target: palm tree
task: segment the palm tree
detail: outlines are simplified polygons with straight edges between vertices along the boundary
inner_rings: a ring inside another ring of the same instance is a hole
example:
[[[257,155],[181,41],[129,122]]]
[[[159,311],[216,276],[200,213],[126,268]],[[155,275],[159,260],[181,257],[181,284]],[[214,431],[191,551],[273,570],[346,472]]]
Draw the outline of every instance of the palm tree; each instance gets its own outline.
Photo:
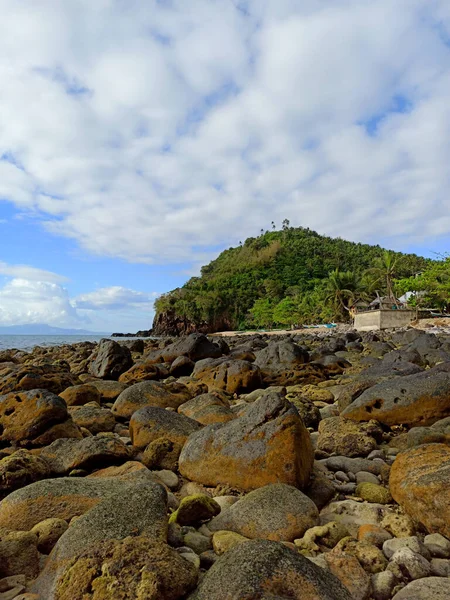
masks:
[[[386,288],[388,298],[393,299],[397,302],[393,290],[393,280],[396,276],[399,263],[398,259],[393,252],[388,251],[384,251],[381,257],[376,259],[373,267],[367,270],[367,274],[372,278],[372,287],[375,287],[378,283],[382,283]]]
[[[325,302],[330,303],[335,309],[337,314],[345,315],[345,311],[350,312],[350,307],[358,300],[364,298],[364,285],[362,279],[357,273],[350,271],[341,272],[337,267],[334,271],[330,272],[326,281],[325,294]]]

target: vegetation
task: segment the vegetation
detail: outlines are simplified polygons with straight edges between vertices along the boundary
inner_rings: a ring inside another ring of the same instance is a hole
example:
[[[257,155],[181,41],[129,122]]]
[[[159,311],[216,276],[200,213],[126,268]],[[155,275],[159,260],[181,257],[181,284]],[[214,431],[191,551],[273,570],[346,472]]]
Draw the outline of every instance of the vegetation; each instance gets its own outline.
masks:
[[[414,274],[427,271],[438,263],[415,255],[387,252],[380,247],[321,236],[307,228],[292,228],[286,219],[281,231],[267,231],[255,238],[249,238],[237,247],[225,250],[213,261],[201,269],[201,276],[192,278],[183,286],[158,298],[155,304],[157,315],[165,313],[197,325],[207,324],[210,330],[281,326],[348,319],[350,307],[358,301],[374,297],[375,290],[382,295],[392,295],[396,277],[401,281],[409,280]]]

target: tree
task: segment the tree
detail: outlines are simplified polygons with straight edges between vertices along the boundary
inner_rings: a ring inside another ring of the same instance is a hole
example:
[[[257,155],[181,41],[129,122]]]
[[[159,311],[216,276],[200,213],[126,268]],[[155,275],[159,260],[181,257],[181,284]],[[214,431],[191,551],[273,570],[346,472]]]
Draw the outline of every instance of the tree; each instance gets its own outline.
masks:
[[[382,255],[374,261],[374,266],[368,269],[367,273],[372,280],[372,285],[375,286],[380,283],[386,291],[389,298],[395,298],[393,288],[393,281],[396,275],[399,265],[399,260],[393,252],[388,251],[384,251]]]
[[[271,300],[267,298],[262,298],[257,300],[256,300],[253,306],[249,311],[252,317],[253,322],[255,326],[260,327],[271,327],[273,324],[273,306]]]
[[[299,322],[298,303],[295,298],[291,296],[287,296],[280,301],[273,309],[273,321],[277,324],[290,326],[295,324]]]
[[[337,316],[348,316],[349,311],[352,304],[363,297],[364,291],[361,277],[357,273],[350,271],[341,272],[337,267],[334,271],[330,272],[326,281],[325,294],[325,302],[329,303],[334,309]]]

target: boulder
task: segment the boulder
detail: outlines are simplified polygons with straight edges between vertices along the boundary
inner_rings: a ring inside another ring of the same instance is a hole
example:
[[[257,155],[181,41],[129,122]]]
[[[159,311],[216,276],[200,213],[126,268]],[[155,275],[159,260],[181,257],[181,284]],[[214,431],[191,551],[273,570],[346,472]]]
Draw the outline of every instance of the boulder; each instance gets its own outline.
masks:
[[[37,537],[37,547],[40,552],[48,555],[51,551],[59,539],[68,528],[68,524],[65,520],[57,518],[49,518],[35,525],[30,531]]]
[[[71,560],[55,584],[55,600],[82,600],[86,598],[131,599],[180,600],[196,586],[198,574],[194,565],[165,543],[140,536],[102,542],[91,548],[86,549],[80,556]]]
[[[158,365],[151,362],[142,361],[134,365],[129,369],[120,375],[119,382],[130,384],[138,383],[142,381],[153,380],[161,378],[162,372]]]
[[[350,593],[353,600],[369,600],[371,596],[371,580],[369,576],[362,567],[356,557],[342,552],[330,552],[325,554],[325,561],[330,572],[335,575]]]
[[[191,398],[191,394],[187,387],[183,384],[177,383],[164,384],[160,382],[152,381],[144,381],[133,385],[124,390],[119,396],[112,407],[112,411],[115,416],[125,419],[130,419],[134,412],[146,406],[176,409]]]
[[[392,380],[382,382],[366,390],[350,405],[343,411],[342,416],[356,421],[368,421],[373,419],[388,426],[403,424],[410,426],[429,425],[449,415],[450,411],[450,373],[433,368],[422,373],[396,378]]]
[[[268,371],[278,371],[292,369],[309,361],[309,355],[306,349],[298,345],[291,340],[284,340],[277,342],[270,342],[267,347],[257,352],[256,356],[255,363],[263,372]]]
[[[95,435],[101,432],[109,432],[113,431],[116,424],[114,416],[110,410],[96,406],[78,406],[69,408],[69,413],[76,425],[86,429]]]
[[[120,440],[116,437],[92,436],[81,440],[67,439],[58,439],[47,447],[43,448],[40,455],[48,464],[52,473],[62,475],[69,473],[72,469],[82,469],[91,470],[95,468],[108,466],[125,462],[130,459],[131,455],[130,449]]]
[[[19,443],[28,443],[32,444],[34,439],[56,424],[66,421],[69,417],[65,401],[55,394],[44,389],[35,389],[24,392],[11,393],[0,396],[0,441],[7,441]]]
[[[106,339],[102,339],[99,343],[94,358],[89,366],[89,372],[96,377],[103,379],[117,380],[121,374],[128,370],[133,364],[130,350],[114,341]]]
[[[310,437],[295,408],[279,394],[273,393],[264,396],[247,407],[241,417],[222,425],[210,425],[190,436],[183,449],[179,461],[179,467],[181,474],[189,479],[208,485],[226,484],[246,490],[250,490],[272,483],[284,483],[302,488],[308,484],[313,464],[313,452]]]
[[[233,360],[226,358],[220,358],[218,359],[207,359],[196,362],[192,377],[208,386],[208,391],[219,390],[223,390],[231,394],[250,392],[261,387],[262,383],[261,373],[259,367],[252,363],[241,360]]]
[[[69,366],[62,366],[55,364],[34,365],[28,364],[26,365],[13,365],[9,368],[4,368],[0,369],[0,394],[7,394],[11,392],[17,392],[42,389],[58,394],[62,392],[68,387],[81,383],[77,376],[70,373]]]
[[[37,538],[33,533],[22,531],[0,531],[0,578],[23,574],[31,579],[35,577],[39,571],[39,555],[37,549]]]
[[[31,590],[38,593],[44,598],[75,598],[83,599],[83,595],[75,596],[64,595],[66,587],[63,581],[73,582],[72,573],[75,565],[86,562],[80,558],[88,549],[89,557],[101,553],[105,543],[114,540],[123,540],[130,536],[145,536],[156,542],[165,542],[167,534],[167,493],[161,485],[147,480],[139,483],[135,482],[126,484],[122,481],[123,490],[104,498],[101,502],[76,520],[59,539],[35,584]],[[106,570],[105,576],[111,574]],[[79,592],[72,587],[72,591]]]
[[[307,559],[280,543],[266,540],[253,540],[237,545],[221,556],[205,575],[196,591],[190,596],[189,600],[270,600],[352,600],[352,596],[334,575],[315,565]]]
[[[411,582],[394,596],[392,600],[447,600],[450,596],[450,579],[439,577],[427,577],[425,578],[416,580]]]
[[[368,423],[359,423],[339,417],[331,417],[322,420],[319,424],[319,433],[317,444],[318,449],[329,454],[336,454],[348,457],[367,456],[371,452],[377,448],[377,439],[381,441],[382,433],[382,429],[376,422],[372,421]]]
[[[171,365],[170,370],[170,375],[175,377],[190,376],[195,368],[195,362],[186,356],[180,356],[175,359]]]
[[[212,519],[208,526],[211,531],[229,530],[252,539],[259,538],[277,541],[292,541],[297,538],[302,537],[306,530],[316,525],[318,521],[318,510],[315,504],[303,493],[293,486],[282,484],[272,484],[254,490]]]
[[[148,406],[135,412],[130,421],[130,436],[134,446],[142,449],[152,442],[160,438],[165,438],[176,444],[183,445],[191,434],[201,429],[201,425],[198,422],[183,415],[157,407]]]
[[[197,421],[203,425],[208,425],[218,423],[225,423],[234,419],[235,415],[230,408],[230,404],[224,395],[212,394],[202,394],[190,400],[178,407],[178,412],[188,417]]]
[[[26,450],[19,450],[10,455],[0,460],[0,498],[13,491],[50,476],[50,468],[46,461],[38,456],[33,455]]]
[[[205,335],[198,333],[193,333],[188,336],[181,338],[161,351],[161,355],[164,362],[172,362],[176,359],[182,356],[186,357],[194,362],[208,358],[218,358],[223,355],[219,346],[209,340]]]
[[[450,485],[450,447],[443,444],[428,444],[407,451],[397,456],[392,466],[389,483],[391,493],[394,499],[412,518],[425,526],[430,533],[436,532],[450,538],[450,496],[448,492]]]
[[[101,399],[101,394],[95,385],[88,383],[68,387],[58,395],[65,401],[67,406],[81,406],[91,402],[96,402],[100,403]]]
[[[203,522],[208,521],[220,513],[220,505],[212,498],[204,494],[196,494],[194,495],[184,497],[181,501],[178,509],[170,516],[170,523],[177,523],[182,526],[197,525]]]
[[[112,402],[117,399],[120,394],[126,389],[128,388],[128,384],[110,380],[95,380],[90,380],[88,384],[93,386],[100,392],[101,398],[101,402]]]

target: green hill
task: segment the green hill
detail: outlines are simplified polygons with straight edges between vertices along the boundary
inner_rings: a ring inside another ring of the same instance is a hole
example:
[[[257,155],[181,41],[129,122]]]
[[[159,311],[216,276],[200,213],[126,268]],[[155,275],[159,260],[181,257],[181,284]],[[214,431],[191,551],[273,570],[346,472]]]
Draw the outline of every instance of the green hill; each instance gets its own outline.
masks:
[[[183,286],[161,296],[155,303],[156,314],[153,329],[155,335],[185,333],[196,329],[207,332],[241,329],[265,324],[285,325],[292,321],[299,322],[326,321],[333,318],[333,309],[326,301],[326,281],[330,272],[336,269],[362,275],[385,251],[379,246],[374,246],[326,237],[305,228],[292,228],[285,224],[282,231],[263,232],[258,238],[249,238],[238,247],[225,250],[213,261],[201,269],[201,276],[192,278]],[[413,254],[392,253],[397,259],[397,277],[407,277],[424,269],[431,261]]]

